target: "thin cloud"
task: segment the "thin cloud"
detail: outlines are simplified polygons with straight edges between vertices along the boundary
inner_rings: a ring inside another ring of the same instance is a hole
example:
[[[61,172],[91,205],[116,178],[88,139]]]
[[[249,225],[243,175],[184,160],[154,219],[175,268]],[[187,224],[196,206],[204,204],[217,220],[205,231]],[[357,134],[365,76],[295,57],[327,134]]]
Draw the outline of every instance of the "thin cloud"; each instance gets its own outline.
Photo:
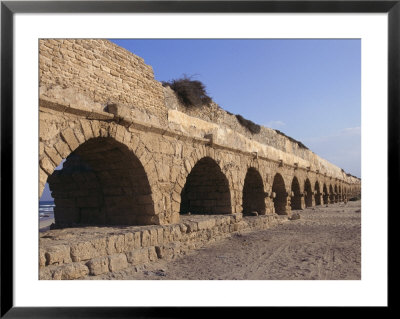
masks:
[[[342,168],[347,172],[359,177],[361,176],[361,127],[353,127],[342,129],[328,136],[322,136],[305,139],[303,141],[312,151],[336,165]]]
[[[275,129],[283,127],[287,124],[282,121],[278,120],[276,121],[272,121],[268,122],[265,126],[271,128],[277,128]]]
[[[340,130],[332,134],[328,135],[312,137],[310,138],[304,139],[304,141],[313,142],[317,143],[320,142],[325,142],[334,138],[340,137],[359,136],[361,135],[361,127],[357,126],[359,127],[345,128]]]
[[[347,128],[346,128],[340,131],[340,135],[344,135],[343,134],[347,135],[351,134],[351,135],[355,134],[353,135],[360,135],[361,133],[361,127],[357,126],[359,127]]]

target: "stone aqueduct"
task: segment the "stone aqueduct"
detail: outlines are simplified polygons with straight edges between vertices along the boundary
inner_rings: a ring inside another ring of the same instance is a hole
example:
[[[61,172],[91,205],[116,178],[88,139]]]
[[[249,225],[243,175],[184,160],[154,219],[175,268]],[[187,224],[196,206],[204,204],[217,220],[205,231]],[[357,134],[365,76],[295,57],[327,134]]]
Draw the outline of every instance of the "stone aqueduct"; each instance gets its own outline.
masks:
[[[292,210],[346,200],[361,193],[361,181],[316,155],[296,141],[267,128],[262,128],[261,134],[252,134],[239,124],[234,116],[220,109],[216,104],[197,110],[189,110],[181,105],[172,91],[154,79],[152,68],[144,63],[142,59],[106,40],[79,40],[47,39],[39,41],[40,69],[39,117],[40,121],[39,198],[47,181],[55,201],[55,219],[57,225],[162,225],[179,222],[180,214],[187,213],[241,214],[256,211],[260,214],[274,214],[291,215]],[[62,170],[54,169],[65,159]]]

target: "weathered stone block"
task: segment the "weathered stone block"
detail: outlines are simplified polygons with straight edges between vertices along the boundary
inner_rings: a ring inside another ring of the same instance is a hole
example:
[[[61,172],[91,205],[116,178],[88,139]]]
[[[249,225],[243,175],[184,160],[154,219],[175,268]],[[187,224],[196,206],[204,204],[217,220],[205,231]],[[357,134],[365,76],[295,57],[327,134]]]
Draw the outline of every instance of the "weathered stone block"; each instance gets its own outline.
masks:
[[[58,280],[69,280],[80,279],[88,275],[89,271],[88,267],[81,263],[70,263],[72,264],[67,264],[63,266],[58,267],[54,272],[53,275],[53,279]]]
[[[184,224],[179,224],[181,234],[185,234],[187,231],[187,226]]]
[[[199,221],[197,224],[198,226],[198,230],[210,229],[214,227],[215,225],[215,219],[210,219],[208,220]]]
[[[71,258],[73,262],[85,261],[98,256],[99,253],[97,249],[93,246],[91,242],[79,242],[81,243],[72,244],[71,247]]]
[[[121,104],[111,104],[107,105],[107,111],[121,118],[129,118],[131,112],[129,108]]]
[[[56,150],[52,147],[46,147],[45,150],[45,152],[53,162],[56,166],[57,166],[61,163],[62,159]]]
[[[157,229],[155,228],[153,228],[149,230],[150,237],[150,241],[149,245],[152,246],[154,246],[158,244],[158,236]]]
[[[135,249],[135,240],[134,233],[126,233],[128,234],[124,234],[124,251],[127,252],[132,250]]]
[[[197,232],[196,231],[198,230],[198,226],[196,222],[186,222],[185,224],[187,227],[187,233]]]
[[[141,232],[139,231],[133,233],[134,237],[134,244],[135,242],[134,247],[136,249],[142,247],[141,238]]]
[[[158,255],[157,254],[154,245],[153,247],[149,247],[148,250],[148,258],[150,262],[156,261],[158,259]]]
[[[39,274],[39,280],[52,280],[53,278],[54,267],[50,266],[45,267],[41,268],[40,267]]]
[[[147,248],[143,248],[141,249],[136,249],[133,251],[126,253],[127,260],[130,264],[135,265],[146,263],[149,261],[149,249]]]
[[[169,225],[167,225],[163,227],[163,240],[164,244],[166,244],[170,242],[171,241],[170,236],[171,238],[171,231]]]
[[[156,246],[155,249],[156,253],[158,258],[162,259],[169,260],[173,259],[174,255],[174,251],[172,247],[168,246]]]
[[[43,157],[39,162],[40,166],[43,170],[49,174],[53,174],[52,173],[55,167],[55,165],[49,158],[45,157]]]
[[[180,224],[172,224],[174,225],[170,225],[171,235],[172,238],[170,239],[173,241],[178,241],[180,240],[182,236],[181,229],[179,225]]]
[[[173,213],[169,216],[170,223],[178,223],[180,221],[180,217],[179,213],[175,212],[171,212]]]
[[[71,151],[68,145],[62,141],[60,140],[54,145],[56,149],[62,158],[66,158],[71,152]]]
[[[241,221],[235,224],[234,225],[234,231],[238,231],[243,230],[247,228],[248,228],[248,224],[244,221]]]
[[[79,145],[83,144],[86,141],[84,136],[81,130],[80,129],[76,129],[75,128],[74,133],[78,141]]]
[[[157,230],[157,243],[158,245],[162,245],[164,242],[164,228],[160,227],[158,227]]]
[[[69,146],[72,151],[74,151],[79,145],[79,143],[75,136],[75,135],[72,129],[70,128],[67,129],[61,132],[61,135],[65,141]]]
[[[46,249],[45,255],[46,261],[46,265],[57,265],[65,263],[70,263],[71,261],[70,247],[66,245],[56,245],[58,246],[53,246]]]
[[[150,244],[150,234],[149,230],[142,230],[141,233],[141,247],[148,247]]]
[[[112,235],[107,238],[107,254],[109,255],[117,253],[121,253],[124,252],[125,248],[125,236],[123,235]]]
[[[89,122],[85,120],[82,120],[80,121],[83,133],[86,140],[88,140],[93,137],[93,132]]]
[[[45,251],[43,249],[39,249],[39,267],[43,267],[46,266],[46,260]]]
[[[109,260],[108,256],[104,256],[104,257],[93,258],[86,263],[87,268],[88,267],[90,275],[94,276],[109,272]]]
[[[228,233],[229,231],[229,225],[225,224],[224,224],[219,227],[221,227],[220,230],[222,233]]]
[[[122,254],[116,254],[109,256],[108,255],[109,265],[109,271],[111,272],[120,270],[128,267],[128,265],[127,258],[125,254],[121,253]]]
[[[99,121],[92,121],[88,122],[90,123],[93,133],[94,138],[95,137],[100,136],[100,125]]]

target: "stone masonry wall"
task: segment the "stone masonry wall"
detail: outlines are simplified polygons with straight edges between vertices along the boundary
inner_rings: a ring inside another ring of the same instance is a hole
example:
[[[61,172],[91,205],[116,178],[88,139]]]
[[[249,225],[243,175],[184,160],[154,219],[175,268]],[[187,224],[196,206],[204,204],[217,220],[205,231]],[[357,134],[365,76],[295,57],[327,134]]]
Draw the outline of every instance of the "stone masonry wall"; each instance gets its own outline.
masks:
[[[334,172],[342,178],[346,178],[346,173],[338,167],[320,157],[308,149],[301,146],[297,143],[273,129],[260,125],[260,132],[253,134],[245,127],[240,124],[236,116],[226,111],[213,101],[210,105],[199,107],[187,107],[180,103],[176,95],[172,89],[167,86],[164,90],[166,105],[170,110],[177,110],[186,114],[192,117],[198,118],[209,122],[216,123],[221,128],[228,128],[251,140],[267,145],[271,146],[276,149],[300,158],[310,163],[314,166],[323,169],[327,169]]]
[[[166,111],[162,84],[155,80],[152,67],[145,64],[143,59],[118,46],[107,40],[53,39],[40,39],[39,44],[39,77],[40,95],[75,103],[99,110],[103,110],[109,104],[118,103],[128,106],[134,115],[137,109],[153,121],[157,120],[164,124],[166,120]]]
[[[55,230],[48,232],[41,233],[40,240],[39,263],[39,280],[59,280],[88,279],[92,277],[141,265],[161,259],[172,260],[184,254],[189,250],[201,247],[239,231],[266,229],[270,227],[287,221],[287,217],[267,216],[258,216],[242,218],[241,214],[220,216],[187,216],[178,224],[159,226],[127,227],[123,229],[113,228],[91,229],[87,228],[79,229]]]

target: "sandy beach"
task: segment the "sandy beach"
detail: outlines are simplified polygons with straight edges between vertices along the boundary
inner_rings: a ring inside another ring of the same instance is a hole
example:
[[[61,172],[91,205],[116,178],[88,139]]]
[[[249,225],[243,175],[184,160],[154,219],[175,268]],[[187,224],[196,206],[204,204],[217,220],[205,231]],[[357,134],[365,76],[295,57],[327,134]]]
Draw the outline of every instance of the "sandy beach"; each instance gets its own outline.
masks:
[[[39,223],[39,231],[42,232],[50,230],[50,226],[53,222],[54,224],[54,218],[49,218],[51,219],[40,220]]]
[[[138,267],[132,267],[125,270],[87,278],[88,279],[147,280],[361,280],[361,201],[332,204],[328,206],[319,206],[299,211],[300,219],[290,221],[266,230],[249,232],[238,232],[227,238],[213,243],[199,249],[189,252],[185,255],[172,261],[161,260]]]

